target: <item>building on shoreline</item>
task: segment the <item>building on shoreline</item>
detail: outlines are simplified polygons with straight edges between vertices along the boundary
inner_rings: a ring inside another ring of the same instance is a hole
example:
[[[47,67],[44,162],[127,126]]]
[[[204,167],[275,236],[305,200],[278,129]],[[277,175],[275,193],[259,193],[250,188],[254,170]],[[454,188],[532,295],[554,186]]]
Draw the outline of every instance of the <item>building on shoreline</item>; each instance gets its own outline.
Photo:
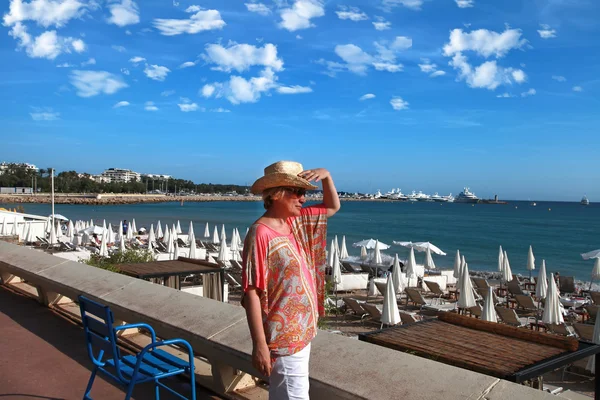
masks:
[[[113,168],[109,168],[103,172],[99,175],[94,176],[93,178],[96,182],[105,183],[123,183],[140,181],[141,174],[128,169]]]
[[[40,170],[33,164],[25,163],[11,163],[3,162],[1,163],[0,164],[0,175],[4,174],[5,173],[11,169],[15,167],[20,168],[24,168],[29,171],[36,173]]]

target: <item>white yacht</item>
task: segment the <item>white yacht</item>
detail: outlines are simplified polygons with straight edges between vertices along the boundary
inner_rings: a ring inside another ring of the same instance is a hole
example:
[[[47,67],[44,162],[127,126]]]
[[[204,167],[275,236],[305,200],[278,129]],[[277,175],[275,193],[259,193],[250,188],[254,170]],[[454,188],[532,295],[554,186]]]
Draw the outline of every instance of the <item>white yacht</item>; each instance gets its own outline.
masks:
[[[392,192],[389,196],[390,199],[398,200],[402,201],[406,201],[407,200],[407,196],[402,193],[400,188],[399,188],[395,190],[395,193],[393,189]]]
[[[441,198],[445,199],[446,202],[454,202],[455,200],[455,199],[451,192],[448,196],[444,196]]]
[[[424,192],[420,191],[416,194],[416,197],[417,201],[425,202],[427,201],[431,201],[430,198],[431,196],[428,195],[423,193]]]
[[[584,195],[582,199],[581,200],[580,204],[583,205],[589,205],[590,202],[589,201],[587,197],[587,196]]]
[[[436,192],[429,198],[435,202],[445,202],[446,200],[446,199],[438,194],[438,192]]]
[[[459,203],[477,203],[479,202],[479,198],[472,192],[470,192],[468,187],[465,187],[463,191],[454,199],[454,202]]]
[[[414,202],[418,201],[416,192],[413,190],[410,195],[406,195],[408,201]]]

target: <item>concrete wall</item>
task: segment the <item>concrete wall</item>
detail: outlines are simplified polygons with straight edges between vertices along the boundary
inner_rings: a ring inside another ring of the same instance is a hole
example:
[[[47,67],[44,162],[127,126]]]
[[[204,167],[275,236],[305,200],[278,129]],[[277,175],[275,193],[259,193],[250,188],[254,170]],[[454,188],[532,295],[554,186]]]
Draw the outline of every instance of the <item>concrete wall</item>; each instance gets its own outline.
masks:
[[[59,293],[72,299],[83,294],[110,306],[118,318],[130,322],[147,322],[154,326],[160,336],[169,338],[180,337],[189,341],[196,352],[206,357],[212,364],[212,373],[223,393],[235,386],[237,369],[255,376],[261,376],[252,366],[250,337],[243,308],[207,299],[86,265],[58,258],[41,252],[0,241],[0,275],[5,283],[10,282],[14,275],[25,279],[37,286],[41,297],[47,305]],[[316,399],[489,399],[551,399],[556,397],[542,392],[484,375],[326,332],[319,332],[313,343],[311,358],[311,398]]]

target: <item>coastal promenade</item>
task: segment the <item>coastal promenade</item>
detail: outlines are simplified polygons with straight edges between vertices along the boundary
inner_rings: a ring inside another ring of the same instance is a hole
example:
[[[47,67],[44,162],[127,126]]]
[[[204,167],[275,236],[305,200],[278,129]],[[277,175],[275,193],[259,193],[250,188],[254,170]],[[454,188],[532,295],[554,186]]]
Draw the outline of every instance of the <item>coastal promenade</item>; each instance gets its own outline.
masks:
[[[71,313],[77,319],[77,308],[72,300],[83,294],[111,307],[120,321],[150,323],[162,338],[182,337],[191,343],[198,361],[197,374],[201,385],[226,398],[264,399],[265,389],[254,385],[261,374],[251,366],[251,344],[244,310],[238,306],[226,304],[75,262],[69,261],[31,249],[0,241],[0,275],[4,286],[27,293],[40,303],[39,315],[48,308]],[[313,343],[311,358],[311,398],[316,399],[484,399],[557,399],[553,395],[492,377],[327,332],[320,331]],[[11,368],[10,377],[21,377],[11,383],[11,393],[27,393],[31,387],[24,376],[36,376],[38,387],[62,385],[77,373],[85,375],[78,367],[90,368],[89,362],[64,347],[55,346],[60,353],[47,352],[47,369],[53,361],[64,366],[61,376],[38,368],[34,375],[31,365],[38,361],[33,356],[17,363],[10,360],[16,356],[1,358],[2,369]],[[67,335],[67,330],[52,331],[44,329],[55,324],[49,314],[36,320],[35,334],[24,334],[18,326],[1,323],[0,334],[3,349],[13,344],[24,351],[40,346],[39,340],[51,343],[52,335]],[[39,313],[29,308],[15,306],[17,301],[0,298],[2,315],[32,333],[32,319],[27,317]],[[48,391],[43,398],[78,398],[66,396],[51,397]],[[80,343],[72,341],[73,347],[80,347]]]

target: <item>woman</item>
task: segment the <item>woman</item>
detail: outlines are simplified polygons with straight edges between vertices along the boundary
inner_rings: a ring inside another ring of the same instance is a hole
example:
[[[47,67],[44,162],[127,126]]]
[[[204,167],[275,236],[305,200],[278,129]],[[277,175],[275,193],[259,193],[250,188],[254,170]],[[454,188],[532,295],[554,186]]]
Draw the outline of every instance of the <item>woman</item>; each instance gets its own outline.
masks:
[[[257,180],[250,189],[253,193],[262,195],[266,212],[251,227],[246,237],[243,258],[243,281],[244,295],[242,303],[246,310],[248,322],[253,342],[253,365],[259,372],[270,377],[269,399],[308,399],[309,382],[308,377],[308,366],[310,351],[310,342],[316,334],[318,316],[324,314],[324,277],[327,218],[335,214],[340,208],[340,202],[330,173],[322,168],[303,170],[301,163],[280,161],[265,168],[265,175]],[[322,182],[324,203],[304,208],[306,190],[318,188],[309,182]]]

